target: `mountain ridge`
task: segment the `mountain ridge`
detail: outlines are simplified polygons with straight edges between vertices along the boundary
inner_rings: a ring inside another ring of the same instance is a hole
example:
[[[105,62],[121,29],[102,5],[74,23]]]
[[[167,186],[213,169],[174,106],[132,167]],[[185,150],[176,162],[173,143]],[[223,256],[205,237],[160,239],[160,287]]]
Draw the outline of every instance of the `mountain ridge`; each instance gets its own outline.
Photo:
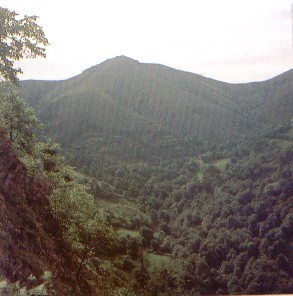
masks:
[[[190,71],[181,69],[173,68],[169,66],[158,63],[148,62],[141,62],[138,60],[132,58],[125,55],[119,55],[112,58],[107,59],[104,61],[88,68],[77,74],[67,78],[61,79],[33,79],[35,78],[19,80],[22,82],[32,81],[45,82],[53,82],[51,83],[69,80],[75,77],[79,76],[83,73],[95,68],[106,63],[113,61],[118,61],[133,62],[138,63],[142,65],[157,66],[159,66],[174,70],[180,72],[196,75],[199,77],[202,77],[207,79],[225,84],[232,85],[244,85],[262,83],[274,79],[287,73],[293,73],[293,68],[287,70],[278,74],[273,75],[270,77],[266,79],[259,80],[255,80],[244,82],[233,82],[223,81],[219,79],[207,76]]]
[[[45,125],[45,130],[65,147],[73,147],[80,144],[79,139],[83,139],[82,146],[96,138],[102,139],[100,144],[94,149],[106,149],[114,158],[118,151],[109,147],[110,143],[123,146],[123,150],[133,150],[136,155],[138,146],[144,147],[140,152],[148,157],[158,153],[156,146],[162,147],[159,159],[170,152],[165,149],[173,140],[174,145],[187,139],[199,141],[211,141],[222,142],[233,136],[247,132],[265,124],[276,124],[290,119],[293,113],[293,88],[293,69],[268,81],[239,84],[231,84],[214,80],[200,75],[173,69],[163,65],[144,63],[124,56],[120,56],[105,61],[84,71],[80,74],[70,79],[58,81],[21,81],[21,90],[24,97],[29,104],[37,109],[40,116]]]
[[[181,69],[173,68],[169,66],[158,63],[148,62],[141,62],[138,60],[132,58],[125,55],[119,55],[112,58],[107,59],[104,61],[98,64],[94,65],[78,74],[66,79],[62,80],[61,81],[67,80],[75,77],[89,70],[108,63],[123,62],[130,63],[134,63],[142,65],[146,65],[152,67],[162,67],[183,73],[195,75],[209,80],[218,82],[223,84],[232,85],[241,85],[256,84],[265,82],[276,78],[282,76],[287,73],[292,73],[293,75],[293,68],[287,70],[278,74],[276,74],[266,79],[260,80],[254,80],[246,82],[231,82],[223,81],[219,79],[211,77],[210,77],[190,71]],[[53,81],[59,81],[61,80],[50,80]],[[27,80],[22,80],[25,81],[29,81]]]

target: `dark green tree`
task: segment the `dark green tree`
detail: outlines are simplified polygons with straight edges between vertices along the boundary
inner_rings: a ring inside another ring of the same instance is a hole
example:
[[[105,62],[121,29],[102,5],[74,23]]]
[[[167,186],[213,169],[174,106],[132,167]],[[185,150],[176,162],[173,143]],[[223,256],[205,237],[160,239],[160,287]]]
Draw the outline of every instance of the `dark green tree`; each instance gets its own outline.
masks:
[[[36,130],[42,126],[40,121],[37,118],[32,108],[27,107],[24,101],[19,98],[19,93],[10,91],[9,93],[5,94],[0,94],[0,123],[2,127],[6,130],[7,134],[10,139],[14,144],[16,148],[28,152],[31,150],[35,138],[34,134]]]

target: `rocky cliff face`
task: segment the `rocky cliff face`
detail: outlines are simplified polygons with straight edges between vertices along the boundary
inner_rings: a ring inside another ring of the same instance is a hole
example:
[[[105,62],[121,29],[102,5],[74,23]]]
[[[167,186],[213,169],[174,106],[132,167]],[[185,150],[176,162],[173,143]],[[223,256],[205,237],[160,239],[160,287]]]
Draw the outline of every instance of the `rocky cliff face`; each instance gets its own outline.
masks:
[[[47,287],[50,291],[50,286],[61,295],[65,295],[69,294],[70,287],[75,285],[71,281],[70,270],[74,270],[74,264],[70,248],[64,241],[60,235],[61,229],[51,213],[48,199],[50,195],[51,189],[49,181],[39,176],[28,174],[27,170],[17,157],[10,143],[0,129],[0,282],[1,278],[11,282],[18,282],[20,287],[25,287],[31,289],[40,285],[46,282]],[[43,275],[52,274],[49,278]]]

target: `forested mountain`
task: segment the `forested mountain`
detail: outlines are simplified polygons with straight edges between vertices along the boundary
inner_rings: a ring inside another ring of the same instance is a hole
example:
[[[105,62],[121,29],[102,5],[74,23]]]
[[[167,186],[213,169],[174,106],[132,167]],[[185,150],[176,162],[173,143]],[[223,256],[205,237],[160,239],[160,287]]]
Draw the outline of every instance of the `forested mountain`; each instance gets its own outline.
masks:
[[[151,161],[193,154],[194,148],[204,141],[215,141],[219,142],[257,128],[264,123],[278,123],[291,118],[293,110],[292,93],[292,70],[266,82],[233,85],[213,80],[194,74],[176,70],[160,65],[146,64],[121,56],[106,61],[85,71],[80,75],[64,81],[25,81],[21,84],[23,96],[37,109],[41,119],[45,125],[45,131],[61,143],[66,152],[79,146],[79,151],[88,151],[95,154],[90,161],[97,158],[102,161],[135,159]],[[70,157],[79,152],[69,152]]]
[[[21,81],[21,98],[17,74],[22,72],[14,63],[24,58],[44,57],[48,41],[35,16],[19,16],[16,12],[0,7],[0,285],[0,295],[137,296],[180,296],[238,294],[293,293],[293,171],[292,70],[268,81],[235,85],[217,81],[159,65],[143,64],[123,56],[109,60],[65,81]],[[42,121],[38,119],[34,110],[26,105],[24,99],[36,110]]]
[[[61,150],[50,140],[35,143],[25,154],[17,152],[20,146],[8,139],[10,124],[3,131],[0,159],[2,187],[0,193],[0,204],[10,221],[0,219],[2,229],[16,228],[14,232],[2,232],[8,241],[17,238],[24,248],[11,248],[4,242],[0,246],[6,260],[0,267],[6,278],[28,286],[30,272],[42,285],[42,273],[48,270],[55,276],[44,284],[59,294],[63,290],[64,295],[166,295],[256,294],[293,293],[293,232],[293,128],[292,119],[293,109],[292,70],[268,81],[242,84],[229,84],[159,65],[143,64],[123,56],[109,60],[65,81],[21,81],[21,92],[26,101],[36,109],[44,125],[44,131],[38,134],[38,138],[49,135],[61,144]],[[13,207],[25,209],[25,214],[19,224],[11,212]],[[38,247],[41,243],[44,251],[31,253],[25,250],[35,242]],[[9,196],[22,195],[19,203],[11,203],[6,190],[13,192]],[[60,151],[66,155],[66,161],[77,168],[75,172],[61,161]],[[42,217],[37,203],[31,201],[33,195],[47,211]],[[22,237],[17,231],[22,227],[26,228]],[[64,245],[64,254],[54,251]],[[44,219],[50,216],[51,224],[47,225]],[[52,245],[52,253],[45,252]],[[8,110],[5,104],[0,109]]]

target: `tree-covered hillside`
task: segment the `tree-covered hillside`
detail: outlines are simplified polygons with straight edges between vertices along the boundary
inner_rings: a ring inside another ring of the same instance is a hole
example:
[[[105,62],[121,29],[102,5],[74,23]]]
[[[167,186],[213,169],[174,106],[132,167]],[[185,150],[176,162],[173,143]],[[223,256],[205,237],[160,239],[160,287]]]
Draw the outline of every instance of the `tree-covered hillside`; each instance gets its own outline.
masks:
[[[176,70],[161,65],[143,64],[126,57],[122,56],[107,61],[89,69],[77,76],[64,81],[25,81],[21,83],[22,94],[28,103],[36,109],[45,127],[45,132],[61,143],[67,157],[80,166],[86,163],[96,162],[97,166],[110,161],[157,161],[192,155],[197,147],[204,145],[206,141],[219,142],[224,141],[231,137],[259,128],[262,124],[278,123],[291,119],[293,104],[292,99],[292,70],[266,82],[233,85],[213,80],[194,74]],[[81,154],[77,151],[88,151]]]
[[[46,131],[60,141],[68,162],[75,165],[84,173],[77,176],[78,182],[86,184],[96,198],[98,207],[105,223],[112,226],[124,257],[118,257],[124,262],[121,268],[133,277],[131,284],[124,287],[138,295],[248,294],[281,293],[292,293],[292,198],[293,194],[292,179],[293,142],[292,133],[292,70],[273,79],[263,82],[234,85],[220,82],[158,65],[143,64],[125,57],[118,57],[86,70],[80,75],[66,81],[50,82],[27,81],[22,83],[22,92],[27,100],[36,108],[43,119]]]
[[[168,253],[181,265],[178,282],[188,291],[197,291],[201,294],[258,294],[291,293],[293,288],[292,218],[293,181],[292,177],[293,147],[292,136],[285,147],[279,140],[255,136],[211,150],[207,153],[182,165],[176,162],[165,166],[161,174],[153,176],[147,181],[138,194],[141,205],[152,218],[153,235],[147,246],[155,252]],[[283,131],[292,134],[292,127]]]
[[[0,295],[88,295],[121,296],[257,294],[293,293],[293,175],[292,70],[266,82],[232,85],[159,65],[143,64],[123,56],[109,60],[65,81],[21,81],[21,96],[17,90],[17,74],[22,70],[14,68],[14,61],[26,57],[44,56],[46,50],[39,46],[48,44],[41,27],[36,24],[37,17],[19,18],[15,12],[0,8],[1,39],[0,74],[1,84],[0,107]],[[23,98],[34,108],[41,118],[45,129],[32,108],[28,108]],[[77,167],[72,169],[66,162]]]
[[[13,154],[9,140],[2,134],[1,163],[1,206],[9,219],[0,220],[6,243],[1,246],[3,257],[2,273],[12,281],[20,280],[22,286],[30,287],[39,283],[62,295],[77,293],[95,295],[161,295],[232,294],[288,293],[292,291],[292,211],[293,185],[292,172],[293,151],[292,124],[288,122],[262,134],[239,138],[218,146],[211,146],[204,153],[186,160],[179,159],[150,166],[143,163],[118,164],[104,170],[103,181],[74,172],[63,165],[54,142],[35,143],[28,154],[21,150],[22,164]],[[41,254],[29,245],[41,242]],[[54,280],[44,280],[44,274],[54,273]],[[18,209],[23,212],[18,220],[13,216]],[[30,274],[36,278],[32,284]],[[51,247],[45,252],[46,243]],[[15,201],[10,205],[9,197]],[[42,209],[45,202],[47,212]],[[59,252],[66,247],[65,254]],[[11,243],[17,238],[19,243]]]

